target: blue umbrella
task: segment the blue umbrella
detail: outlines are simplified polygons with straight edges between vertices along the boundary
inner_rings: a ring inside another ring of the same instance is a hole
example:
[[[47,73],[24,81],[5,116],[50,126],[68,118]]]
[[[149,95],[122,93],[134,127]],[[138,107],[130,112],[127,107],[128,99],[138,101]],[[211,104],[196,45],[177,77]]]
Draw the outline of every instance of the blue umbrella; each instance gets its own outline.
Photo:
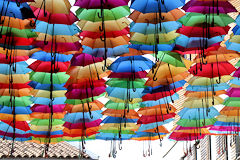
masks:
[[[236,50],[234,51],[240,52],[240,44],[238,43],[230,42],[229,40],[225,43],[227,47],[227,49],[232,50]]]
[[[64,121],[72,123],[76,123],[91,122],[101,118],[102,117],[102,113],[101,115],[102,111],[100,110],[96,110],[98,111],[91,111],[91,115],[89,112],[84,112],[70,113],[66,114],[63,120]]]
[[[42,97],[33,97],[32,96],[31,101],[34,101],[32,102],[36,104],[49,105],[51,102],[53,105],[64,104],[65,104],[66,98],[67,97],[55,97],[53,100],[53,102],[51,99]]]
[[[129,48],[137,49],[135,50],[141,50],[139,51],[143,50],[144,52],[144,50],[149,51],[154,51],[156,46],[157,45],[151,45],[135,44],[131,44],[130,43]],[[158,44],[157,46],[157,50],[160,51],[172,51],[175,45],[176,44]]]
[[[116,73],[129,72],[137,72],[147,70],[152,68],[153,64],[153,62],[146,58],[142,56],[129,56],[127,57],[121,57],[119,58],[114,62],[112,64],[109,68],[109,70],[111,70]]]
[[[32,130],[31,133],[35,135],[47,135],[50,133],[47,131],[36,131]],[[53,131],[49,134],[52,135],[59,135],[63,134],[63,131],[61,130],[57,130],[59,131]]]
[[[15,109],[15,113],[16,115],[21,114],[27,114],[27,115],[32,113],[32,112],[30,108],[30,106],[24,107],[16,106]],[[11,114],[13,114],[13,108],[11,107],[5,106],[1,106],[0,109],[0,113]]]
[[[0,74],[2,74],[9,75],[11,70],[12,74],[25,74],[30,72],[32,70],[26,67],[28,67],[28,64],[24,61],[20,62],[18,62],[14,64],[13,65],[11,68],[9,64],[5,64],[1,63],[0,66]]]
[[[142,97],[142,93],[144,89],[145,88],[139,88],[131,89],[115,87],[108,87],[107,86],[106,91],[108,94],[108,96],[118,98],[123,100],[127,100],[128,98],[132,99],[130,98],[140,98]]]
[[[105,118],[102,122],[103,123],[136,123],[137,121],[137,119],[129,119],[118,117],[113,117],[109,116]]]
[[[178,114],[181,118],[182,119],[206,119],[213,118],[219,115],[219,112],[213,107],[208,107],[210,108],[205,109],[207,108],[183,108]]]
[[[240,126],[240,123],[236,122],[228,122],[216,121],[214,125],[215,126],[234,126],[236,127]]]
[[[172,122],[174,119],[168,119],[166,120],[165,120],[161,122],[157,122],[146,124],[141,124],[141,125],[138,130],[138,132],[140,132],[152,129],[156,128],[157,126],[161,126],[168,123]]]
[[[183,81],[178,81],[168,85],[162,85],[154,87],[146,87],[143,92],[144,93],[156,93],[161,92],[170,91],[177,88],[182,87],[183,87],[186,82],[185,80],[181,80]]]
[[[7,133],[11,133],[22,134],[31,133],[30,129],[29,131],[25,131],[15,128],[15,129],[11,126],[3,122],[0,122],[0,131],[6,132]]]
[[[184,35],[180,35],[176,40],[176,44],[181,46],[185,48],[192,48],[199,47],[203,47],[203,44],[207,44],[208,45],[207,47],[211,46],[212,45],[223,41],[224,37],[225,36],[216,36],[212,38],[196,37],[190,37],[190,38]]]
[[[109,140],[127,140],[131,138],[132,136],[132,134],[121,134],[121,136],[120,138],[118,133],[105,133],[101,132],[96,135],[96,139]]]
[[[141,33],[146,35],[147,34],[155,34],[156,32],[161,33],[166,33],[176,30],[181,27],[181,23],[180,22],[172,21],[167,21],[169,22],[165,22],[161,23],[161,31],[160,29],[160,25],[158,24],[141,23],[136,23],[132,22],[131,25],[130,32],[136,32]],[[158,29],[158,31],[156,31],[156,26]]]
[[[48,53],[43,51],[37,51],[39,52],[34,52],[36,53],[32,54],[31,58],[34,59],[36,59],[42,61],[50,61],[54,59],[54,57],[50,54],[52,53]],[[67,55],[56,53],[56,61],[61,62],[66,62],[71,60],[72,56],[73,55]]]
[[[38,82],[34,81],[31,81],[28,85],[35,89],[46,90],[50,90],[51,86],[51,84],[42,84]],[[64,83],[62,84],[53,84],[53,90],[68,90],[64,87],[65,83]]]
[[[112,48],[107,48],[107,57],[116,57],[121,55],[125,53],[129,53],[128,45],[122,45]],[[94,48],[94,49],[90,47],[86,46],[83,46],[83,53],[89,54],[95,57],[104,57],[105,55],[105,48]]]
[[[240,83],[239,78],[235,78],[231,80],[230,79],[229,83],[232,84],[240,85]]]
[[[140,103],[140,107],[148,107],[157,106],[155,105],[170,103],[175,100],[179,99],[179,95],[176,93],[171,96],[168,96],[160,99],[156,101],[145,101]]]
[[[194,86],[190,85],[189,84],[187,88],[185,89],[189,91],[194,91],[198,92],[203,91],[212,91],[214,88],[214,91],[224,90],[229,88],[230,86],[226,83],[219,83],[221,84],[217,84],[205,86],[192,85]]]
[[[238,25],[236,25],[232,30],[235,36],[236,35],[240,35],[240,26]]]
[[[76,34],[80,32],[79,28],[74,24],[70,25],[58,24],[49,24],[43,21],[38,21],[40,20],[36,21],[36,29],[32,30],[35,32],[46,33],[50,35],[67,35],[71,36]]]
[[[1,0],[0,5],[1,10],[0,13],[1,11],[1,16],[5,16],[12,17],[20,19],[22,19],[35,18],[35,17],[31,9],[27,3],[20,3],[20,6],[18,6],[16,2],[8,1],[10,0],[6,1],[7,0]]]
[[[146,1],[138,0],[133,0],[131,7],[133,9],[143,13],[158,13],[159,11],[164,12],[168,12],[172,10],[180,7],[184,5],[185,4],[185,0],[166,0],[162,1],[165,3],[161,3],[161,0],[144,0]]]

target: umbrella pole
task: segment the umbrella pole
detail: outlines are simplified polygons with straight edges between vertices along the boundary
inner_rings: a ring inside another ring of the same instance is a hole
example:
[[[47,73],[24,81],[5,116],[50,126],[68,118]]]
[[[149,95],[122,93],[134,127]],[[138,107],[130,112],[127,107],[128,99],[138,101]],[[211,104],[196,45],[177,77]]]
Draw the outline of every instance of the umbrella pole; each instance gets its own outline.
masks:
[[[162,158],[165,158],[176,145],[178,142],[177,140],[173,145],[165,154]]]

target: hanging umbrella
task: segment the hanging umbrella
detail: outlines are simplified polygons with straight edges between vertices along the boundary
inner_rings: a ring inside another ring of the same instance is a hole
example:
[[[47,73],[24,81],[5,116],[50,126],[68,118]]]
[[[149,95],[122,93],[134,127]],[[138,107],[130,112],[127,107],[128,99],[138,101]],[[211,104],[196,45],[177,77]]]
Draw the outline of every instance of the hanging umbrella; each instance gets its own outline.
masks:
[[[104,21],[115,20],[120,19],[120,18],[128,16],[130,14],[130,10],[128,6],[120,6],[115,8],[109,9],[104,9],[103,12],[104,17]],[[97,16],[100,14],[101,14],[101,9],[91,9],[79,8],[76,12],[77,17],[82,20],[85,20],[95,22],[102,21],[102,17]]]
[[[77,6],[79,6],[81,8],[93,9],[97,8],[101,8],[101,7],[103,4],[103,9],[104,8],[109,9],[121,6],[125,6],[128,5],[129,0],[120,0],[116,2],[115,0],[111,0],[103,1],[105,3],[102,4],[101,1],[102,2],[101,0],[91,0],[87,1],[77,0],[74,5]]]
[[[162,1],[148,0],[141,4],[139,0],[134,0],[132,3],[131,8],[135,10],[139,11],[143,13],[158,13],[160,9],[161,12],[168,12],[172,10],[180,7],[184,5],[185,4],[185,0],[181,0],[173,1],[172,0],[166,1]]]
[[[31,2],[30,5],[31,6],[38,8],[42,8],[42,5],[44,5],[44,10],[46,10],[51,13],[53,14],[58,13],[60,13],[69,14],[71,6],[72,5],[68,2],[70,1],[65,0],[61,0],[56,2],[57,1],[49,0],[37,0],[39,1]]]

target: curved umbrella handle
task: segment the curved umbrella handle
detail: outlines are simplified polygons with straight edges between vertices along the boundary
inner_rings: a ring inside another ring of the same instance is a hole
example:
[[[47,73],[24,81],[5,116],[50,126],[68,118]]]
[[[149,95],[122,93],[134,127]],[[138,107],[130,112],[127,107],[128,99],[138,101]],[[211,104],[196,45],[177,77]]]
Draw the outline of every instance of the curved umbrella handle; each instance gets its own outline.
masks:
[[[221,83],[221,79],[220,74],[217,80],[216,79],[217,84],[220,84]]]
[[[20,6],[20,2],[17,1],[19,0],[16,0],[16,4],[19,8]]]
[[[31,27],[35,27],[36,23],[34,20],[30,20],[30,25]],[[33,21],[34,21],[34,22],[33,23]]]

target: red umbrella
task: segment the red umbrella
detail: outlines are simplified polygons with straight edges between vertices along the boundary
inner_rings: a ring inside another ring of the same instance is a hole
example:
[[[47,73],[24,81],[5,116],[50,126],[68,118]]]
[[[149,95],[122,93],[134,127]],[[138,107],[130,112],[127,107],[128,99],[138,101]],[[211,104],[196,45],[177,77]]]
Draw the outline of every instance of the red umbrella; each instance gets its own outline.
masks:
[[[103,60],[103,58],[101,57],[95,57],[91,55],[83,53],[78,53],[80,54],[75,54],[72,59],[71,62],[71,66],[85,66],[95,63],[102,62]]]
[[[15,126],[16,129],[19,129],[25,131],[29,131],[30,129],[30,128],[27,122],[25,121],[15,121],[13,124],[13,121],[0,120],[3,122],[13,127]]]
[[[180,33],[189,37],[204,37],[209,36],[206,38],[211,38],[217,36],[224,35],[228,34],[228,32],[230,28],[229,26],[223,27],[218,27],[220,26],[214,27],[205,28],[199,27],[185,26],[181,26],[183,27],[179,29],[178,28],[177,33]],[[209,34],[206,34],[207,33]]]
[[[217,63],[205,64],[197,64],[190,68],[189,71],[192,74],[196,76],[205,77],[211,78],[218,77],[226,75],[229,75],[237,69],[231,64],[227,62],[215,62]]]
[[[150,123],[159,122],[172,118],[174,118],[176,114],[177,113],[172,113],[168,114],[161,115],[151,116],[144,116],[146,115],[141,116],[139,120],[138,119],[137,124],[146,124]]]
[[[77,89],[82,89],[89,88],[94,87],[92,88],[98,87],[105,86],[106,88],[105,81],[104,79],[99,79],[101,80],[89,81],[85,81],[81,83],[74,83],[66,85],[64,86],[67,87],[68,90]]]
[[[46,61],[42,61],[38,60],[36,61],[30,65],[29,65],[28,69],[29,68],[36,72],[46,72],[51,73],[51,72],[55,73],[60,72],[66,72],[70,64],[70,62],[55,62],[54,66],[50,61],[44,62]],[[51,69],[52,66],[52,71]]]
[[[175,90],[160,92],[152,94],[147,94],[142,97],[142,100],[145,101],[156,101],[162,98],[173,95],[174,94],[182,89],[182,87],[178,87],[180,88],[176,88]]]
[[[48,22],[46,23],[55,24],[62,24],[71,25],[75,22],[79,20],[78,19],[74,14],[75,13],[70,12],[69,14],[56,14],[58,13],[51,14],[50,12],[46,11],[45,10],[46,15],[44,14],[44,10],[40,8],[38,8],[31,6],[32,11],[33,9],[34,15],[36,15],[38,18],[38,20]]]
[[[112,72],[109,76],[109,78],[146,78],[147,72],[145,71],[142,71],[133,73],[129,72],[119,73]]]
[[[129,27],[125,28],[122,30],[118,31],[106,32],[106,38],[114,38],[116,37],[125,35],[129,33],[129,28],[127,28]],[[84,37],[88,37],[94,39],[101,38],[103,35],[103,33],[93,32],[88,31],[84,31],[80,33],[80,36]]]

